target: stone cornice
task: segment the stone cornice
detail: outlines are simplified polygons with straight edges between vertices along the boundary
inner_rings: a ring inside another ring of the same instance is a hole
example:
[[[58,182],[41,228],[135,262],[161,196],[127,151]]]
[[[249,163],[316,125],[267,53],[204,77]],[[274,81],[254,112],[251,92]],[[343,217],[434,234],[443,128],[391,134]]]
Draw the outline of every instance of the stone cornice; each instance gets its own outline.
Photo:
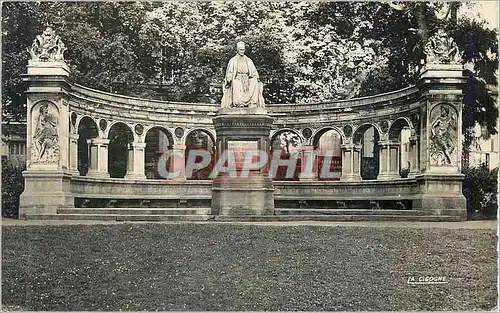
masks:
[[[124,96],[96,90],[75,84],[71,84],[71,88],[69,93],[71,110],[83,114],[87,114],[98,118],[115,119],[131,122],[180,125],[211,125],[213,119],[220,108],[218,104],[198,103],[189,103],[153,100]],[[334,122],[339,122],[371,120],[375,117],[379,118],[383,117],[388,118],[392,116],[411,112],[420,106],[420,100],[421,94],[416,86],[411,86],[406,88],[374,96],[344,100],[305,104],[271,104],[266,107],[270,116],[274,118],[274,123],[278,125],[289,125],[314,124],[319,126]]]
[[[402,89],[377,95],[351,99],[334,101],[328,101],[315,103],[301,104],[269,104],[267,107],[271,115],[275,114],[302,113],[311,113],[315,111],[323,112],[328,111],[342,113],[368,109],[376,110],[377,109],[392,106],[411,101],[419,97],[419,92],[418,88],[414,86],[410,86]]]

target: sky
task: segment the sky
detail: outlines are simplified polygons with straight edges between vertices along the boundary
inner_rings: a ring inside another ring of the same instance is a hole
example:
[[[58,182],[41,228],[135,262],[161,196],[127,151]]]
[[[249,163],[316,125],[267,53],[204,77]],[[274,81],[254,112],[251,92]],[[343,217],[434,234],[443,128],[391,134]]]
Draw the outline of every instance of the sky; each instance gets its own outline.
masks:
[[[499,0],[481,0],[477,1],[473,1],[478,4],[478,6],[477,13],[481,15],[487,22],[489,28],[493,29],[494,28],[498,28],[498,21],[500,8],[500,4]]]

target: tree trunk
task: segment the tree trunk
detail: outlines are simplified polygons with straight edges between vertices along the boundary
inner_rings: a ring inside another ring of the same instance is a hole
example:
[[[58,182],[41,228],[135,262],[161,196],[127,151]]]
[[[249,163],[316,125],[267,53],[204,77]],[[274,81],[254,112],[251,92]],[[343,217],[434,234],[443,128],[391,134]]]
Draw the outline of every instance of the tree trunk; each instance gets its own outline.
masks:
[[[420,34],[423,44],[427,43],[428,39],[429,36],[428,31],[427,10],[426,3],[414,3],[416,12],[418,29],[419,29],[418,33]]]
[[[460,2],[450,2],[449,5],[450,18],[450,22],[455,26],[457,25],[458,19],[457,17],[459,8],[460,8],[461,4]]]

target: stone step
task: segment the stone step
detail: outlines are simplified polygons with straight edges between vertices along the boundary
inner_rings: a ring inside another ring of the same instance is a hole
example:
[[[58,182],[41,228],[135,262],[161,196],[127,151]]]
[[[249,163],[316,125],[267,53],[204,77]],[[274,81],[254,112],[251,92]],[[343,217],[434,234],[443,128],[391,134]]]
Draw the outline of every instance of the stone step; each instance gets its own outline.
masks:
[[[422,210],[400,210],[378,209],[312,209],[304,208],[300,209],[276,208],[275,211],[275,215],[406,215],[404,216],[413,215],[419,216],[426,215],[430,215],[429,212]]]
[[[33,214],[29,215],[25,215],[27,220],[82,220],[127,221],[204,221],[209,220],[214,218],[210,215],[143,215],[99,214],[54,214],[42,215]]]
[[[83,214],[106,215],[209,215],[211,211],[211,208],[70,208],[62,208],[57,210],[57,214]]]
[[[46,215],[38,214],[25,215],[27,220],[88,220],[111,221],[205,221],[212,220],[224,222],[263,222],[267,221],[271,222],[304,221],[401,221],[406,221],[410,222],[415,221],[427,222],[431,221],[440,222],[447,222],[462,221],[461,216],[439,215],[407,215],[375,214],[340,214],[328,215],[324,214],[308,215],[303,214],[291,215],[270,215],[256,216],[252,215],[244,216],[215,216],[206,214],[188,215],[168,215],[142,214],[138,215],[130,214],[48,214]]]
[[[279,215],[257,216],[215,216],[214,221],[223,221],[232,222],[236,221],[253,222],[264,222],[268,221],[273,222],[280,221],[284,222],[289,221],[347,221],[406,221],[411,222],[415,221],[426,222],[456,222],[464,220],[460,216],[440,215],[376,215],[372,214],[360,215],[348,215],[345,214],[341,215]]]

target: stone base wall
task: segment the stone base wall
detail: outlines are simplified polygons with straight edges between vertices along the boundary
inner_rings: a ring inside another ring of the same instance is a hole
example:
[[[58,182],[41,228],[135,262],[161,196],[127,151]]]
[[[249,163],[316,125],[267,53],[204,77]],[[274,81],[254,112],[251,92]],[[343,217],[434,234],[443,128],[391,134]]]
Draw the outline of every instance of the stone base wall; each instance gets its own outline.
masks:
[[[58,208],[74,208],[74,198],[71,192],[71,175],[61,171],[24,171],[23,175],[25,179],[25,189],[20,198],[20,203],[19,214],[20,218],[30,214],[55,214]]]
[[[223,176],[214,180],[212,191],[212,215],[234,216],[241,215],[274,215],[274,188],[271,180],[263,175],[253,175],[247,180],[237,179],[233,179]]]
[[[128,181],[124,179],[105,179],[85,177],[72,177],[66,173],[61,172],[45,173],[28,171],[24,173],[27,188],[21,197],[20,218],[32,214],[56,214],[58,209],[67,208],[211,208],[211,215],[227,216],[274,215],[276,209],[286,208],[293,209],[341,209],[406,210],[427,211],[429,216],[458,216],[462,220],[466,220],[466,207],[465,198],[461,193],[461,175],[430,175],[394,181],[362,181],[356,182],[296,181],[292,182],[272,181],[263,174],[252,175],[245,180],[220,177],[213,181],[174,181],[158,180]]]
[[[419,187],[419,195],[414,201],[413,207],[416,209],[420,209],[425,210],[434,215],[447,215],[460,216],[465,220],[467,216],[466,207],[466,201],[465,197],[462,193],[462,182],[465,175],[459,174],[429,174],[425,175],[421,175],[416,177]]]

